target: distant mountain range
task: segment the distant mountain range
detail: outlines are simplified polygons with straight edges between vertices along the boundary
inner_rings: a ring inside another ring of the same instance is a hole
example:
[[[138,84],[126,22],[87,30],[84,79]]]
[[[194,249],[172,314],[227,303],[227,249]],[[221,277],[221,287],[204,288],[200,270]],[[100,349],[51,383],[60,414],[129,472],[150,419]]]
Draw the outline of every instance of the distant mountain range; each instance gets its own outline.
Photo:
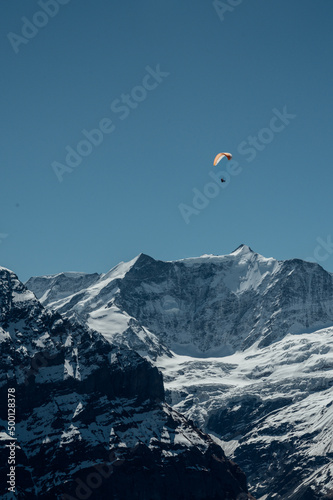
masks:
[[[32,278],[25,284],[44,305],[68,317],[74,317],[101,333],[109,340],[121,337],[120,342],[124,342],[123,332],[127,331],[125,343],[137,342],[141,344],[142,352],[159,355],[161,350],[169,349],[179,354],[204,356],[211,355],[224,356],[254,345],[265,347],[282,338],[288,333],[298,333],[310,328],[317,329],[333,323],[333,276],[318,265],[299,260],[277,261],[272,258],[265,258],[254,252],[247,245],[242,245],[229,255],[223,256],[209,255],[169,262],[157,261],[142,253],[130,262],[120,264],[104,275],[76,273],[63,273],[52,276]],[[140,329],[135,334],[126,330],[133,328]],[[134,348],[139,351],[139,344]]]

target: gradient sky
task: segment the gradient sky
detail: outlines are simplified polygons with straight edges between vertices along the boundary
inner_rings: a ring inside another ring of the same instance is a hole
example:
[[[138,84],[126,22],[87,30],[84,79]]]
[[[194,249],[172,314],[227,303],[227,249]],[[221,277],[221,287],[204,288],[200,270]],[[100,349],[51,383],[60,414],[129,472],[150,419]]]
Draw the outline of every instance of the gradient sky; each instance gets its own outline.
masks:
[[[143,251],[156,259],[169,260],[205,254],[227,254],[243,242],[266,257],[316,259],[326,269],[333,271],[332,184],[333,4],[332,0],[227,1],[219,5],[207,0],[146,0],[125,2],[118,0],[62,0],[58,2],[12,0],[1,3],[1,137],[0,264],[15,271],[21,280],[37,275],[67,271],[106,272],[120,261],[127,261]],[[233,153],[233,174],[224,189],[210,175],[230,166],[225,158],[216,169],[212,165],[215,155],[223,150]],[[78,149],[86,154],[74,169],[66,165],[66,147]],[[88,146],[82,130],[90,131],[101,125],[106,132],[93,138],[101,144]],[[67,167],[60,182],[52,166],[56,161]],[[40,14],[42,3],[53,14]],[[273,118],[284,111],[288,114],[282,121]],[[188,215],[186,223],[180,209],[186,207]],[[163,76],[146,76],[159,69]],[[210,198],[198,198],[197,192],[209,194]],[[28,22],[41,26],[35,30]]]

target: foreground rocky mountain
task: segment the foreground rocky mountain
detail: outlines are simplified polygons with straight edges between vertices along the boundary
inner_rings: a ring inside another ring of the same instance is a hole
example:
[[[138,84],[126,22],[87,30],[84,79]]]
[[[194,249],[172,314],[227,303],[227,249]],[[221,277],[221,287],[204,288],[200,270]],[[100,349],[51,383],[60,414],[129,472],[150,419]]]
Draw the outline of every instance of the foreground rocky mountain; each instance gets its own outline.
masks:
[[[333,497],[332,465],[333,345],[333,276],[318,265],[299,260],[279,261],[259,255],[246,246],[242,245],[227,256],[205,256],[171,262],[161,262],[142,254],[128,263],[121,263],[105,275],[86,275],[83,279],[92,280],[87,286],[82,282],[82,276],[75,273],[30,279],[27,285],[47,306],[92,327],[100,332],[111,342],[126,345],[152,360],[163,371],[168,403],[191,419],[204,430],[220,438],[228,454],[235,459],[247,473],[251,492],[263,500],[276,499],[302,500]]]
[[[1,465],[0,498],[12,498],[13,494],[8,491],[9,453],[15,456],[15,482],[18,498],[27,499],[81,498],[140,499],[238,499],[253,498],[248,494],[245,475],[236,464],[227,460],[220,445],[165,402],[162,374],[133,350],[124,347],[115,347],[100,334],[45,309],[30,291],[8,269],[0,268],[0,346],[1,356],[0,385],[1,413],[0,417]],[[16,423],[15,436],[11,435],[7,425],[7,401],[8,389],[15,389]]]

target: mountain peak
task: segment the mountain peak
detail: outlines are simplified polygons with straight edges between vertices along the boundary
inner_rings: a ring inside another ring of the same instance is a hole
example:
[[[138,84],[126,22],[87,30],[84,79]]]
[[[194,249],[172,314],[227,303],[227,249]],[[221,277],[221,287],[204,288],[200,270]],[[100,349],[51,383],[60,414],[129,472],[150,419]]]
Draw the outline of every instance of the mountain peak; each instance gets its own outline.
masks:
[[[141,252],[136,258],[136,262],[134,263],[141,262],[154,262],[155,260],[154,258],[146,254]]]
[[[236,255],[242,255],[250,253],[254,253],[252,249],[248,246],[244,244],[242,244],[236,248],[231,254]]]
[[[155,265],[158,261],[156,260],[152,257],[144,253],[140,253],[133,261],[134,262],[132,268],[136,271],[137,271],[146,267],[147,266]]]

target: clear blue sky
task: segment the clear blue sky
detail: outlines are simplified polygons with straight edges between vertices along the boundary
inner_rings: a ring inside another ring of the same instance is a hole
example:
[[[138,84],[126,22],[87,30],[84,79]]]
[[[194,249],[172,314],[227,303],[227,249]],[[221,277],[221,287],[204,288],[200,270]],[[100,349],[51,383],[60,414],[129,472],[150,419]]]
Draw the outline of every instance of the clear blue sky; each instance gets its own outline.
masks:
[[[333,270],[332,185],[333,0],[280,0],[276,2],[225,0],[228,10],[207,0],[144,0],[138,1],[82,0],[40,1],[12,0],[1,4],[1,132],[0,265],[13,269],[23,281],[31,276],[68,271],[105,272],[119,262],[144,252],[158,259],[169,260],[210,253],[225,255],[244,242],[261,254],[279,259],[319,257],[324,268]],[[235,174],[223,190],[209,175],[228,166],[226,158],[214,169],[211,162],[221,150],[233,153]],[[84,156],[69,159],[81,163],[74,168],[66,166],[66,146],[77,150],[77,145]],[[107,131],[93,136],[100,145],[91,145],[81,130],[91,131],[100,125]],[[52,166],[55,162],[65,165],[61,183]],[[192,199],[199,190],[215,196],[200,202]],[[294,118],[272,119],[284,110]],[[179,207],[191,210],[186,223]],[[163,76],[151,75],[158,70]]]

